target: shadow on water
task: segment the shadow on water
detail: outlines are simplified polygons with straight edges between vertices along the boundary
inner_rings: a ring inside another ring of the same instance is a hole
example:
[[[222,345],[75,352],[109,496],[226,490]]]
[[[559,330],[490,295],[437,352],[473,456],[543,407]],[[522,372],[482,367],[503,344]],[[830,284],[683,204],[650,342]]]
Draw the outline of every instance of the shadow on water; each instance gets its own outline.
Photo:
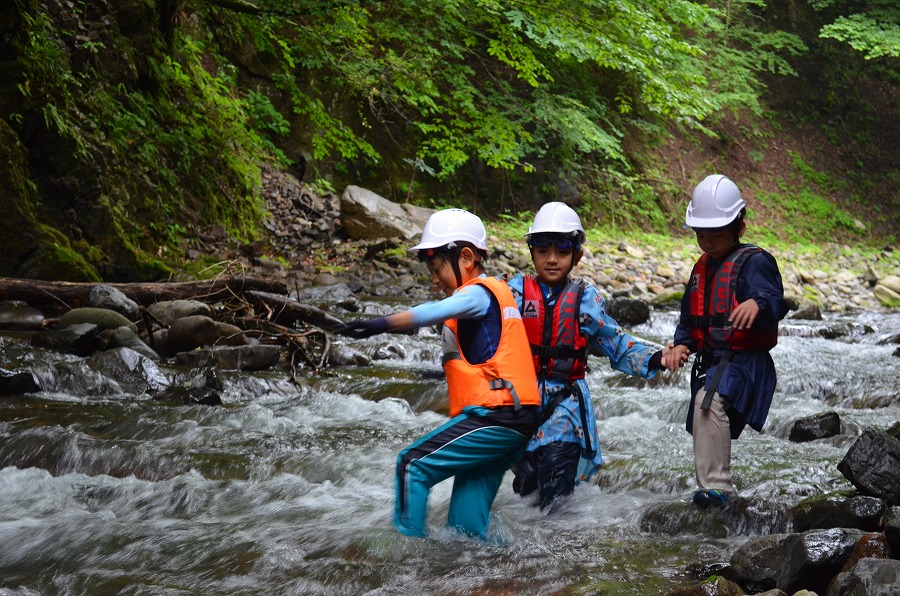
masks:
[[[392,336],[386,341],[397,348],[368,367],[337,369],[293,383],[277,376],[237,374],[227,377],[219,407],[173,405],[113,392],[105,378],[80,392],[55,391],[0,401],[0,594],[570,594],[661,594],[703,579],[728,563],[731,552],[750,536],[787,530],[790,508],[804,497],[850,486],[835,468],[860,429],[899,419],[894,348],[878,340],[900,330],[900,317],[859,315],[846,321],[867,332],[827,340],[818,332],[827,322],[794,322],[773,353],[779,373],[779,393],[764,432],[747,431],[734,447],[734,472],[742,496],[725,512],[699,512],[689,503],[694,484],[691,439],[684,430],[688,396],[687,371],[644,383],[613,372],[602,358],[592,357],[589,379],[599,419],[604,466],[594,482],[580,486],[561,512],[548,516],[512,492],[508,475],[496,499],[490,543],[472,542],[444,529],[451,483],[441,483],[432,491],[428,540],[409,539],[393,531],[393,473],[397,451],[447,419],[444,386],[434,334]],[[845,434],[838,439],[789,443],[786,430],[795,419],[827,411],[840,414]],[[674,331],[674,313],[654,313],[654,320],[631,331],[662,344]],[[27,364],[33,353],[4,343],[4,357]],[[387,343],[372,337],[353,346],[374,354]]]

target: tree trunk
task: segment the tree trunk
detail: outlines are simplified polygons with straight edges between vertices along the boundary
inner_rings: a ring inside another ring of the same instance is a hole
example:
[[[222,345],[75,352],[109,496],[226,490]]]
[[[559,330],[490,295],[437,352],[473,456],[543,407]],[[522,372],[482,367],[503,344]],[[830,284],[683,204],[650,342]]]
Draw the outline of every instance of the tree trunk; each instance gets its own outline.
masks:
[[[210,280],[170,283],[117,283],[101,284],[89,282],[60,282],[0,277],[0,300],[14,300],[23,301],[33,306],[55,307],[61,310],[66,310],[87,305],[91,290],[98,285],[107,285],[115,288],[140,305],[145,306],[161,301],[180,299],[193,299],[208,303],[221,302],[233,297],[243,297],[244,293],[255,290],[278,294],[287,295],[288,291],[284,283],[258,278],[242,276],[228,276]]]

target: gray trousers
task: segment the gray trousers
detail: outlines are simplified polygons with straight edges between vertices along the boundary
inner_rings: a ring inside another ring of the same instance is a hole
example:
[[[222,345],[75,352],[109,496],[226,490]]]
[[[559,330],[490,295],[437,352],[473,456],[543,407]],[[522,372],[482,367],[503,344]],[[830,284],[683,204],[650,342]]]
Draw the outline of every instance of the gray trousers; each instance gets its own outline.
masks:
[[[726,413],[727,402],[716,391],[708,410],[701,410],[700,406],[705,396],[705,389],[700,389],[696,394],[694,403],[692,436],[695,459],[695,473],[699,489],[716,489],[731,493],[736,492],[732,481],[731,464],[731,436],[729,419]]]

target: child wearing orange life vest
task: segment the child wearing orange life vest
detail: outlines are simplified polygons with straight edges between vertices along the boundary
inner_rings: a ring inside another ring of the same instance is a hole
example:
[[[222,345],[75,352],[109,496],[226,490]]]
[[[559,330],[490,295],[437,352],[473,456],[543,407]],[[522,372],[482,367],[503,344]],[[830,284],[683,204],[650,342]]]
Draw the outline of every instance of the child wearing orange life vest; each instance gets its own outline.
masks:
[[[418,305],[410,310],[375,319],[351,321],[334,331],[357,339],[393,330],[411,329],[443,322],[442,340],[444,369],[447,379],[451,420],[400,452],[397,460],[394,526],[404,535],[426,536],[427,502],[431,486],[454,476],[447,525],[465,534],[487,539],[491,507],[506,470],[518,461],[535,427],[537,406],[540,402],[535,374],[528,353],[528,342],[521,316],[505,282],[485,275],[483,263],[488,256],[485,227],[477,216],[458,208],[434,212],[427,222],[420,243],[412,248],[431,273],[433,284],[447,296],[444,300]]]
[[[746,204],[734,182],[722,175],[710,175],[696,186],[686,212],[686,227],[692,227],[703,253],[694,267],[682,301],[680,318],[674,336],[674,348],[666,366],[671,370],[680,367],[692,353],[696,354],[691,375],[691,402],[686,425],[693,438],[697,489],[692,498],[699,507],[723,507],[735,490],[731,469],[731,441],[739,437],[747,424],[759,432],[767,417],[776,386],[776,370],[769,351],[777,344],[778,322],[788,313],[781,276],[775,258],[761,248],[739,242],[745,230]]]
[[[602,460],[591,397],[585,377],[588,349],[593,348],[607,355],[614,370],[651,379],[663,365],[663,351],[639,341],[625,332],[606,310],[606,303],[595,287],[583,280],[570,279],[570,274],[581,258],[585,233],[577,213],[562,202],[550,202],[540,208],[526,237],[537,275],[517,275],[508,282],[521,311],[528,335],[542,398],[540,427],[530,441],[525,456],[515,469],[514,490],[524,497],[537,490],[539,505],[543,511],[554,512],[573,491],[577,483],[587,481],[600,467]]]

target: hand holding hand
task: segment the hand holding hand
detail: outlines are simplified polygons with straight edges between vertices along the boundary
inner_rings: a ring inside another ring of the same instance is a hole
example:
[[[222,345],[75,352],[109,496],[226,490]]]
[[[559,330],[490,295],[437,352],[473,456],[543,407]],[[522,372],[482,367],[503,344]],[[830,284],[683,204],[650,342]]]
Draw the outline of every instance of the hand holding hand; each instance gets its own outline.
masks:
[[[334,329],[334,333],[357,339],[362,339],[386,332],[388,329],[387,320],[383,317],[369,320],[353,320],[340,325]]]
[[[683,345],[676,346],[671,342],[662,350],[662,363],[671,373],[682,367],[687,361],[691,353],[689,349]]]

